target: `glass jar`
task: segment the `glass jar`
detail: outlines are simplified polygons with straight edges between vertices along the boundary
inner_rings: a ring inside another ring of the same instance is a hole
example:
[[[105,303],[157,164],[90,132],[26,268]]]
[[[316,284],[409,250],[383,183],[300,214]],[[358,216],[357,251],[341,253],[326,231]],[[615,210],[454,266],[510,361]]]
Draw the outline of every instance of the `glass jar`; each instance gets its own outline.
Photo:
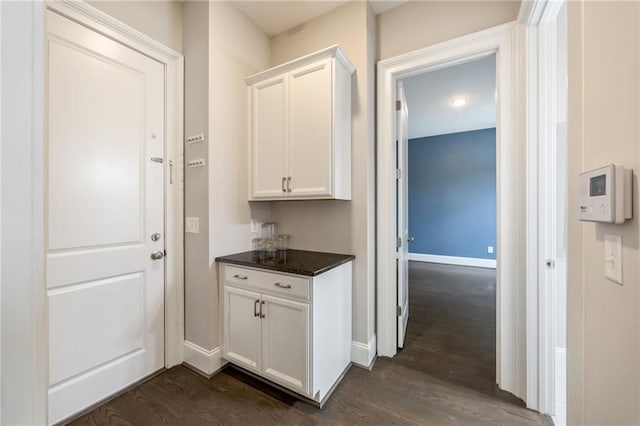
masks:
[[[265,240],[262,238],[253,238],[252,241],[252,257],[254,261],[256,261],[264,257],[265,249]]]
[[[256,238],[252,239],[252,247],[253,251],[264,251],[265,249],[265,240],[262,238]]]
[[[278,250],[285,251],[288,249],[289,240],[290,236],[287,234],[280,234],[277,239],[278,243]]]
[[[268,258],[273,258],[276,256],[277,248],[277,241],[272,239],[270,240],[266,240],[265,243],[266,250],[266,254]]]
[[[270,222],[266,223],[263,223],[262,228],[262,238],[263,238],[268,241],[269,240],[273,240],[277,237],[275,236],[276,230],[276,223]]]

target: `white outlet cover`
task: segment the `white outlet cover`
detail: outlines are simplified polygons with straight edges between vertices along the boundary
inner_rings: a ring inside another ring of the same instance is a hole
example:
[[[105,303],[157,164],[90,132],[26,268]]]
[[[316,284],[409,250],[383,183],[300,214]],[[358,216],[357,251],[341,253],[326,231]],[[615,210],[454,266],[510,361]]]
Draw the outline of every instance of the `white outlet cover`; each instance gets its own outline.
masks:
[[[199,233],[199,218],[195,217],[185,217],[185,232],[188,233]]]
[[[605,245],[604,252],[605,273],[606,277],[612,281],[622,284],[622,237],[618,235],[605,234]]]

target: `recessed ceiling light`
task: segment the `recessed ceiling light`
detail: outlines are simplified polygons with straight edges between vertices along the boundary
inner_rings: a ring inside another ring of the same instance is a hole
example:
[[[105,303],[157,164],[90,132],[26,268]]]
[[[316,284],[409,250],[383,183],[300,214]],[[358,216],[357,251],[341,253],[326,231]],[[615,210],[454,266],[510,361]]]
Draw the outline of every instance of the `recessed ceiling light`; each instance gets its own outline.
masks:
[[[455,107],[461,107],[467,104],[468,101],[467,98],[461,97],[457,97],[459,98],[454,98],[451,102],[451,104]]]

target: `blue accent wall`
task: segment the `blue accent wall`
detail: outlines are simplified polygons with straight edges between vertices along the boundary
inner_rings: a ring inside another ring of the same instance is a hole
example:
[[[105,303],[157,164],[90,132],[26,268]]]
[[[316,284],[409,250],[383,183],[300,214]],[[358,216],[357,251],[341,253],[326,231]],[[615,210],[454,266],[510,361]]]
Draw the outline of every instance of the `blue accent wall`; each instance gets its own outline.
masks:
[[[490,259],[496,259],[496,128],[485,129],[409,140],[409,235],[416,239],[409,247],[411,253]],[[487,253],[487,246],[494,246],[494,254]]]

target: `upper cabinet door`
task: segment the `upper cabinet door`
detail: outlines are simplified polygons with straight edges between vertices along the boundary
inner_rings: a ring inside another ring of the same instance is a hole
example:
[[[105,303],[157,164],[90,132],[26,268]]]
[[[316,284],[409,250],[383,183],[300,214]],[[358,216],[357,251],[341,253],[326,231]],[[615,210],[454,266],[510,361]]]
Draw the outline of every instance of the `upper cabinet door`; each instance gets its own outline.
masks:
[[[251,104],[251,147],[249,200],[324,199],[351,200],[351,77],[355,69],[339,46],[335,45],[248,77],[246,81],[250,88]]]
[[[289,145],[288,178],[288,188],[290,197],[329,197],[332,193],[332,59],[328,59],[296,70],[289,74],[289,128],[288,141]]]
[[[284,179],[286,175],[286,112],[287,108],[286,89],[286,74],[255,84],[252,88],[252,154],[251,177],[250,186],[252,199],[268,199],[286,196],[286,183]]]

